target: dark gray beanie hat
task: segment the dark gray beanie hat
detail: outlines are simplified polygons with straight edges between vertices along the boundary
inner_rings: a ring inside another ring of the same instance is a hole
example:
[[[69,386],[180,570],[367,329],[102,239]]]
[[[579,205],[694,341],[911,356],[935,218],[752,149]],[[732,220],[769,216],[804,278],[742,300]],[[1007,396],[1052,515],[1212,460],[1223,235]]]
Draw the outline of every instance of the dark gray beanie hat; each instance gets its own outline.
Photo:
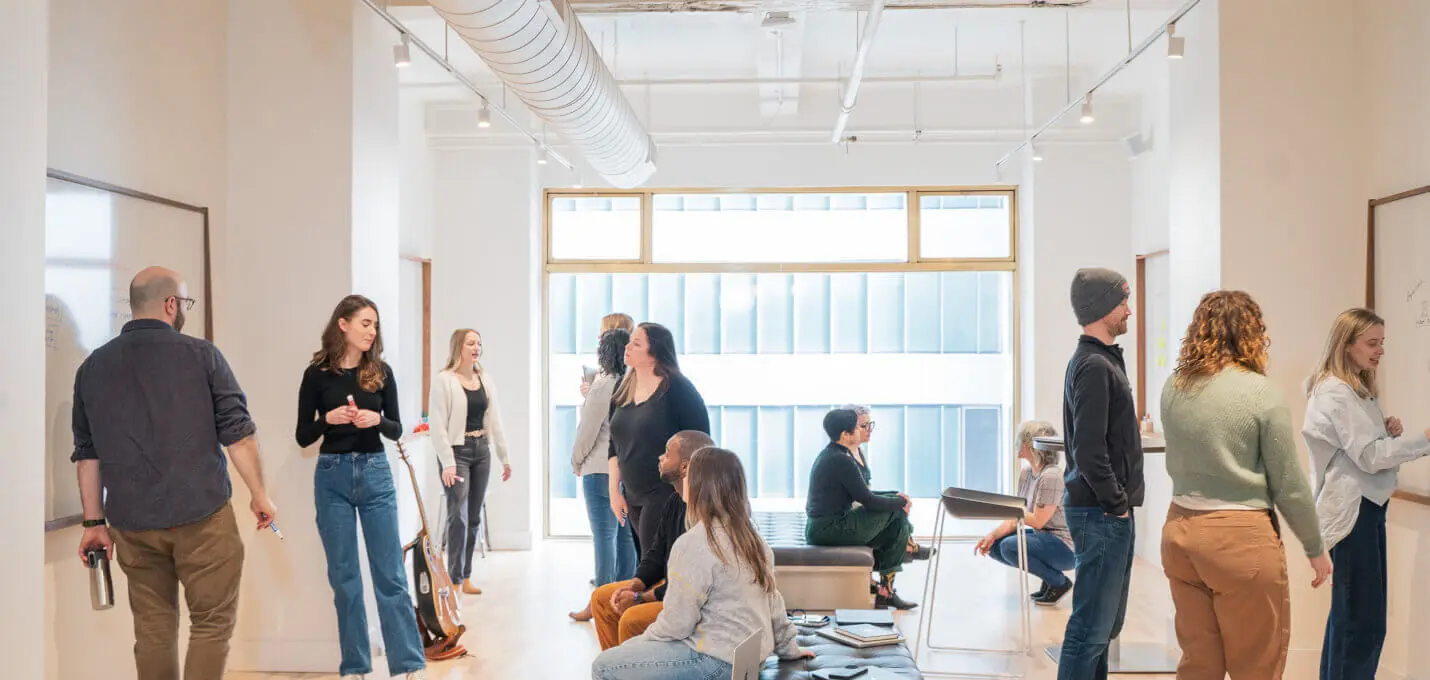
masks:
[[[1102,268],[1083,268],[1076,272],[1071,288],[1071,303],[1079,326],[1086,326],[1106,316],[1129,297],[1130,292],[1126,279],[1115,271]]]

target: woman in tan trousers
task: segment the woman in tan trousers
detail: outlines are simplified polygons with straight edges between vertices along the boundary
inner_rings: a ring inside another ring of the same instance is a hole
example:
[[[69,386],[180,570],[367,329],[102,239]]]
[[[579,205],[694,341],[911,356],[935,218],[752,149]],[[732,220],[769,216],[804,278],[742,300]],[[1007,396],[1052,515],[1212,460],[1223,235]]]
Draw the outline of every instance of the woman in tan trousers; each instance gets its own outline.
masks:
[[[1174,484],[1172,502],[1162,536],[1162,557],[1175,605],[1175,629],[1183,653],[1176,676],[1183,680],[1275,680],[1283,676],[1289,642],[1290,608],[1287,565],[1276,517],[1278,509],[1299,541],[1316,574],[1312,586],[1319,586],[1330,575],[1331,563],[1325,551],[1308,482],[1299,461],[1290,414],[1282,395],[1265,376],[1270,343],[1259,305],[1243,291],[1217,291],[1204,296],[1186,332],[1176,368],[1162,395],[1161,410],[1167,445],[1166,465]]]

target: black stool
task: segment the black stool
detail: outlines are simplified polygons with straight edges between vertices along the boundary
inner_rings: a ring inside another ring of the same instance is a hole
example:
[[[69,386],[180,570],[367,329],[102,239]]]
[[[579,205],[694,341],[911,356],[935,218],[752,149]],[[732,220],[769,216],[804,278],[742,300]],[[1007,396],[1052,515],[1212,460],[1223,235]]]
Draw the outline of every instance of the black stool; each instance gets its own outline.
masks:
[[[942,493],[933,531],[936,550],[926,576],[919,623],[920,628],[919,637],[928,649],[935,651],[1019,655],[1029,655],[1032,648],[1030,591],[1027,567],[1027,548],[1024,519],[1025,500],[1021,497],[950,487]],[[934,645],[932,635],[939,566],[945,552],[942,548],[945,519],[950,516],[961,519],[990,520],[1014,520],[1018,546],[1019,564],[1021,631],[1022,642],[1019,648],[1014,650],[982,649]],[[925,671],[925,677],[1024,677],[1020,674],[979,674]],[[913,656],[918,661],[920,639],[916,638]]]

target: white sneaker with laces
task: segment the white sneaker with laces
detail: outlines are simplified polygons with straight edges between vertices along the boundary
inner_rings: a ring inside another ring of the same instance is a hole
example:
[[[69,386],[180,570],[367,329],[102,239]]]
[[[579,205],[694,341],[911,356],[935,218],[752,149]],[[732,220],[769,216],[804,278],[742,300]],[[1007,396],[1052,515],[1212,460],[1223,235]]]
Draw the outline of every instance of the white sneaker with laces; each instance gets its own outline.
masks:
[[[422,671],[416,671],[408,673],[405,677],[405,680],[426,680],[426,674]]]
[[[341,676],[340,680],[365,680],[365,676],[360,674],[350,674]]]

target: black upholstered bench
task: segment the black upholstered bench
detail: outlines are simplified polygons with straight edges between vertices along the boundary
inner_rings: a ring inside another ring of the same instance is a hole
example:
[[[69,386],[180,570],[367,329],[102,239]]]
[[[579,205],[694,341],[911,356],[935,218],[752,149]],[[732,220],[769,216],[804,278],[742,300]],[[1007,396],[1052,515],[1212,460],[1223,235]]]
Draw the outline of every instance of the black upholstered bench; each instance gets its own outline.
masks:
[[[760,674],[760,680],[810,680],[814,670],[851,666],[877,668],[897,677],[912,680],[922,680],[923,676],[918,669],[908,647],[903,644],[861,649],[850,647],[817,635],[814,630],[801,627],[797,640],[802,647],[815,651],[816,658],[782,662],[773,657],[767,660]]]
[[[829,547],[809,545],[805,540],[806,514],[797,512],[755,512],[753,519],[757,529],[774,553],[776,581],[788,608],[812,611],[829,611],[842,608],[864,609],[871,606],[872,598],[869,588],[874,562],[872,551],[869,547]]]

